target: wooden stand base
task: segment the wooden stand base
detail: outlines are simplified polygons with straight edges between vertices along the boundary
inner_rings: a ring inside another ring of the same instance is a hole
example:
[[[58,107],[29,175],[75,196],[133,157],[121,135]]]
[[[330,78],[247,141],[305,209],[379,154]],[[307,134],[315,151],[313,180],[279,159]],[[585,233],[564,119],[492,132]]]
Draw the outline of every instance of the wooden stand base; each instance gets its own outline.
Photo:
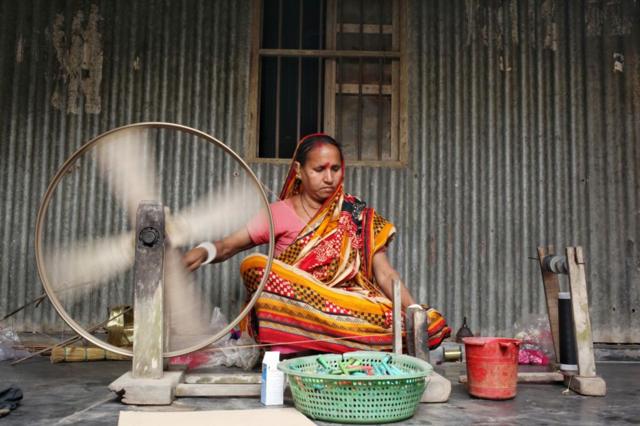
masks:
[[[569,388],[575,392],[585,396],[606,396],[606,382],[599,376],[588,377],[578,376],[568,376],[564,378],[564,382]]]
[[[518,372],[518,383],[546,384],[551,383],[562,383],[573,391],[581,395],[588,396],[606,396],[606,383],[600,376],[587,377],[571,375],[566,375],[559,371],[553,372]],[[458,378],[460,383],[467,383],[468,379],[466,375],[462,375]]]
[[[427,386],[421,400],[422,403],[440,403],[447,402],[451,393],[451,382],[440,374],[433,372],[428,381]]]
[[[237,373],[233,374],[221,373],[187,373],[185,377],[184,383],[179,384],[176,389],[176,396],[187,397],[247,397],[260,396],[261,388],[261,373]]]
[[[223,374],[186,374],[184,382],[177,385],[175,393],[176,397],[201,397],[205,396],[214,397],[247,397],[260,395],[260,374],[227,375]],[[428,384],[422,397],[421,402],[426,403],[440,403],[448,401],[451,393],[451,382],[440,374],[434,372],[428,380]]]

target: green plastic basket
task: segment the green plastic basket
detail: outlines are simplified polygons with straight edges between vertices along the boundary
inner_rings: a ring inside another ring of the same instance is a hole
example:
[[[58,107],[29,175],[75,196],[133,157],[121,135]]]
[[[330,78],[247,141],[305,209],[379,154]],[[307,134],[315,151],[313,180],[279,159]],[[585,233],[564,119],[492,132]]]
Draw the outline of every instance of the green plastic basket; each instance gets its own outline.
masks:
[[[412,417],[420,401],[427,384],[426,377],[432,373],[433,369],[429,363],[413,357],[382,352],[359,351],[338,355],[316,355],[285,360],[279,364],[278,368],[288,375],[290,387],[296,408],[310,418],[345,423],[382,423],[398,421]],[[360,360],[362,365],[375,365],[381,363],[388,355],[392,355],[389,363],[407,372],[407,374],[392,376],[356,376],[321,374],[316,373],[319,365],[317,359],[321,356],[331,368],[337,368],[340,361],[354,358]]]

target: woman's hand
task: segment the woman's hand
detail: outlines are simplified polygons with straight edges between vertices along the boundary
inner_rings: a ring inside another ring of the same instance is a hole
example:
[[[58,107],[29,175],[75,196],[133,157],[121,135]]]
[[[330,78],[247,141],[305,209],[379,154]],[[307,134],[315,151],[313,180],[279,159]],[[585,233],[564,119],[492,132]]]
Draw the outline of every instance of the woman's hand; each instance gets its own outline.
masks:
[[[182,258],[184,266],[191,272],[192,272],[200,267],[205,260],[206,260],[208,255],[207,250],[202,247],[195,247],[187,252]]]
[[[216,256],[210,263],[216,263],[223,262],[237,253],[255,246],[251,239],[247,230],[244,227],[225,238],[221,240],[213,242],[216,249]],[[195,247],[187,252],[183,257],[183,263],[188,270],[192,272],[199,268],[207,259],[209,254],[205,248],[201,247]]]

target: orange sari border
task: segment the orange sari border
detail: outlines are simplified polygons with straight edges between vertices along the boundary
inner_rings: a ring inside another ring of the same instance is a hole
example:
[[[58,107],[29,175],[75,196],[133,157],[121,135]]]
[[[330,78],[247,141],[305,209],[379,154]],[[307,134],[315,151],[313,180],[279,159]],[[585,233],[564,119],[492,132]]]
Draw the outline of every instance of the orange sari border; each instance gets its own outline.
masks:
[[[333,195],[328,198],[290,246],[273,261],[270,275],[249,319],[243,322],[244,330],[257,337],[260,342],[278,344],[298,342],[293,345],[298,348],[334,352],[343,352],[362,349],[387,350],[391,348],[392,304],[375,282],[373,271],[373,256],[390,242],[396,231],[394,226],[359,199],[344,192],[342,179]],[[258,287],[268,259],[262,254],[252,254],[241,262],[241,275],[249,295]],[[438,344],[451,333],[442,316],[433,309],[429,326],[430,346]],[[282,200],[301,193],[305,189],[297,178],[293,160],[280,195]],[[341,165],[344,179],[344,160]],[[335,342],[330,339],[346,339]]]

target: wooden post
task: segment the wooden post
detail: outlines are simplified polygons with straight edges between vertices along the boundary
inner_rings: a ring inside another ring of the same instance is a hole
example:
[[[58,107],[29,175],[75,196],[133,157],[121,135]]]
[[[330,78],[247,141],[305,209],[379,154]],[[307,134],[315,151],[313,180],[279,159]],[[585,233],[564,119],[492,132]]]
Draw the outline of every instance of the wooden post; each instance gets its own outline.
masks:
[[[416,350],[414,335],[415,333],[414,316],[414,312],[419,308],[413,308],[409,307],[406,311],[405,320],[405,353],[411,356],[415,356]]]
[[[393,282],[393,352],[396,354],[402,354],[402,316],[401,312],[402,307],[401,298],[401,294],[402,284],[398,279]]]
[[[140,204],[137,211],[136,220],[136,244],[134,278],[135,287],[134,294],[134,334],[132,378],[159,379],[163,377],[164,312],[163,305],[164,235],[164,210],[162,205],[156,202],[147,201]]]
[[[547,310],[555,353],[555,359],[556,363],[560,363],[559,336],[558,303],[559,283],[557,275],[550,271],[546,271],[543,267],[543,260],[546,255],[554,255],[554,250],[553,246],[549,246],[546,252],[544,247],[537,247],[538,258],[542,275],[543,283],[545,291],[545,295]]]
[[[578,375],[572,375],[566,372],[544,372],[518,373],[518,382],[551,382],[563,380],[565,384],[574,391],[584,396],[606,396],[606,382],[596,374],[592,335],[589,312],[583,252],[581,247],[566,247],[566,272],[563,270],[554,272],[546,270],[543,263],[544,255],[554,255],[553,247],[549,246],[547,254],[544,247],[538,247],[538,256],[544,285],[547,304],[547,308],[553,339],[557,363],[560,357],[559,345],[558,303],[557,299],[559,288],[557,273],[568,273],[571,296],[572,313],[576,340],[576,347],[578,358]]]
[[[427,362],[429,362],[428,336],[428,320],[426,312],[422,307],[411,307],[407,309],[405,317],[405,333],[406,353],[409,355],[414,356]]]
[[[569,278],[571,297],[571,301],[578,359],[578,375],[584,377],[594,377],[596,374],[593,346],[592,333],[588,308],[588,300],[582,247],[577,247],[567,247],[566,252],[567,264],[569,271]]]
[[[428,320],[426,311],[421,308],[412,312],[414,328],[412,335],[407,337],[408,341],[410,336],[415,348],[414,352],[414,356],[427,362],[430,362],[428,340]]]

